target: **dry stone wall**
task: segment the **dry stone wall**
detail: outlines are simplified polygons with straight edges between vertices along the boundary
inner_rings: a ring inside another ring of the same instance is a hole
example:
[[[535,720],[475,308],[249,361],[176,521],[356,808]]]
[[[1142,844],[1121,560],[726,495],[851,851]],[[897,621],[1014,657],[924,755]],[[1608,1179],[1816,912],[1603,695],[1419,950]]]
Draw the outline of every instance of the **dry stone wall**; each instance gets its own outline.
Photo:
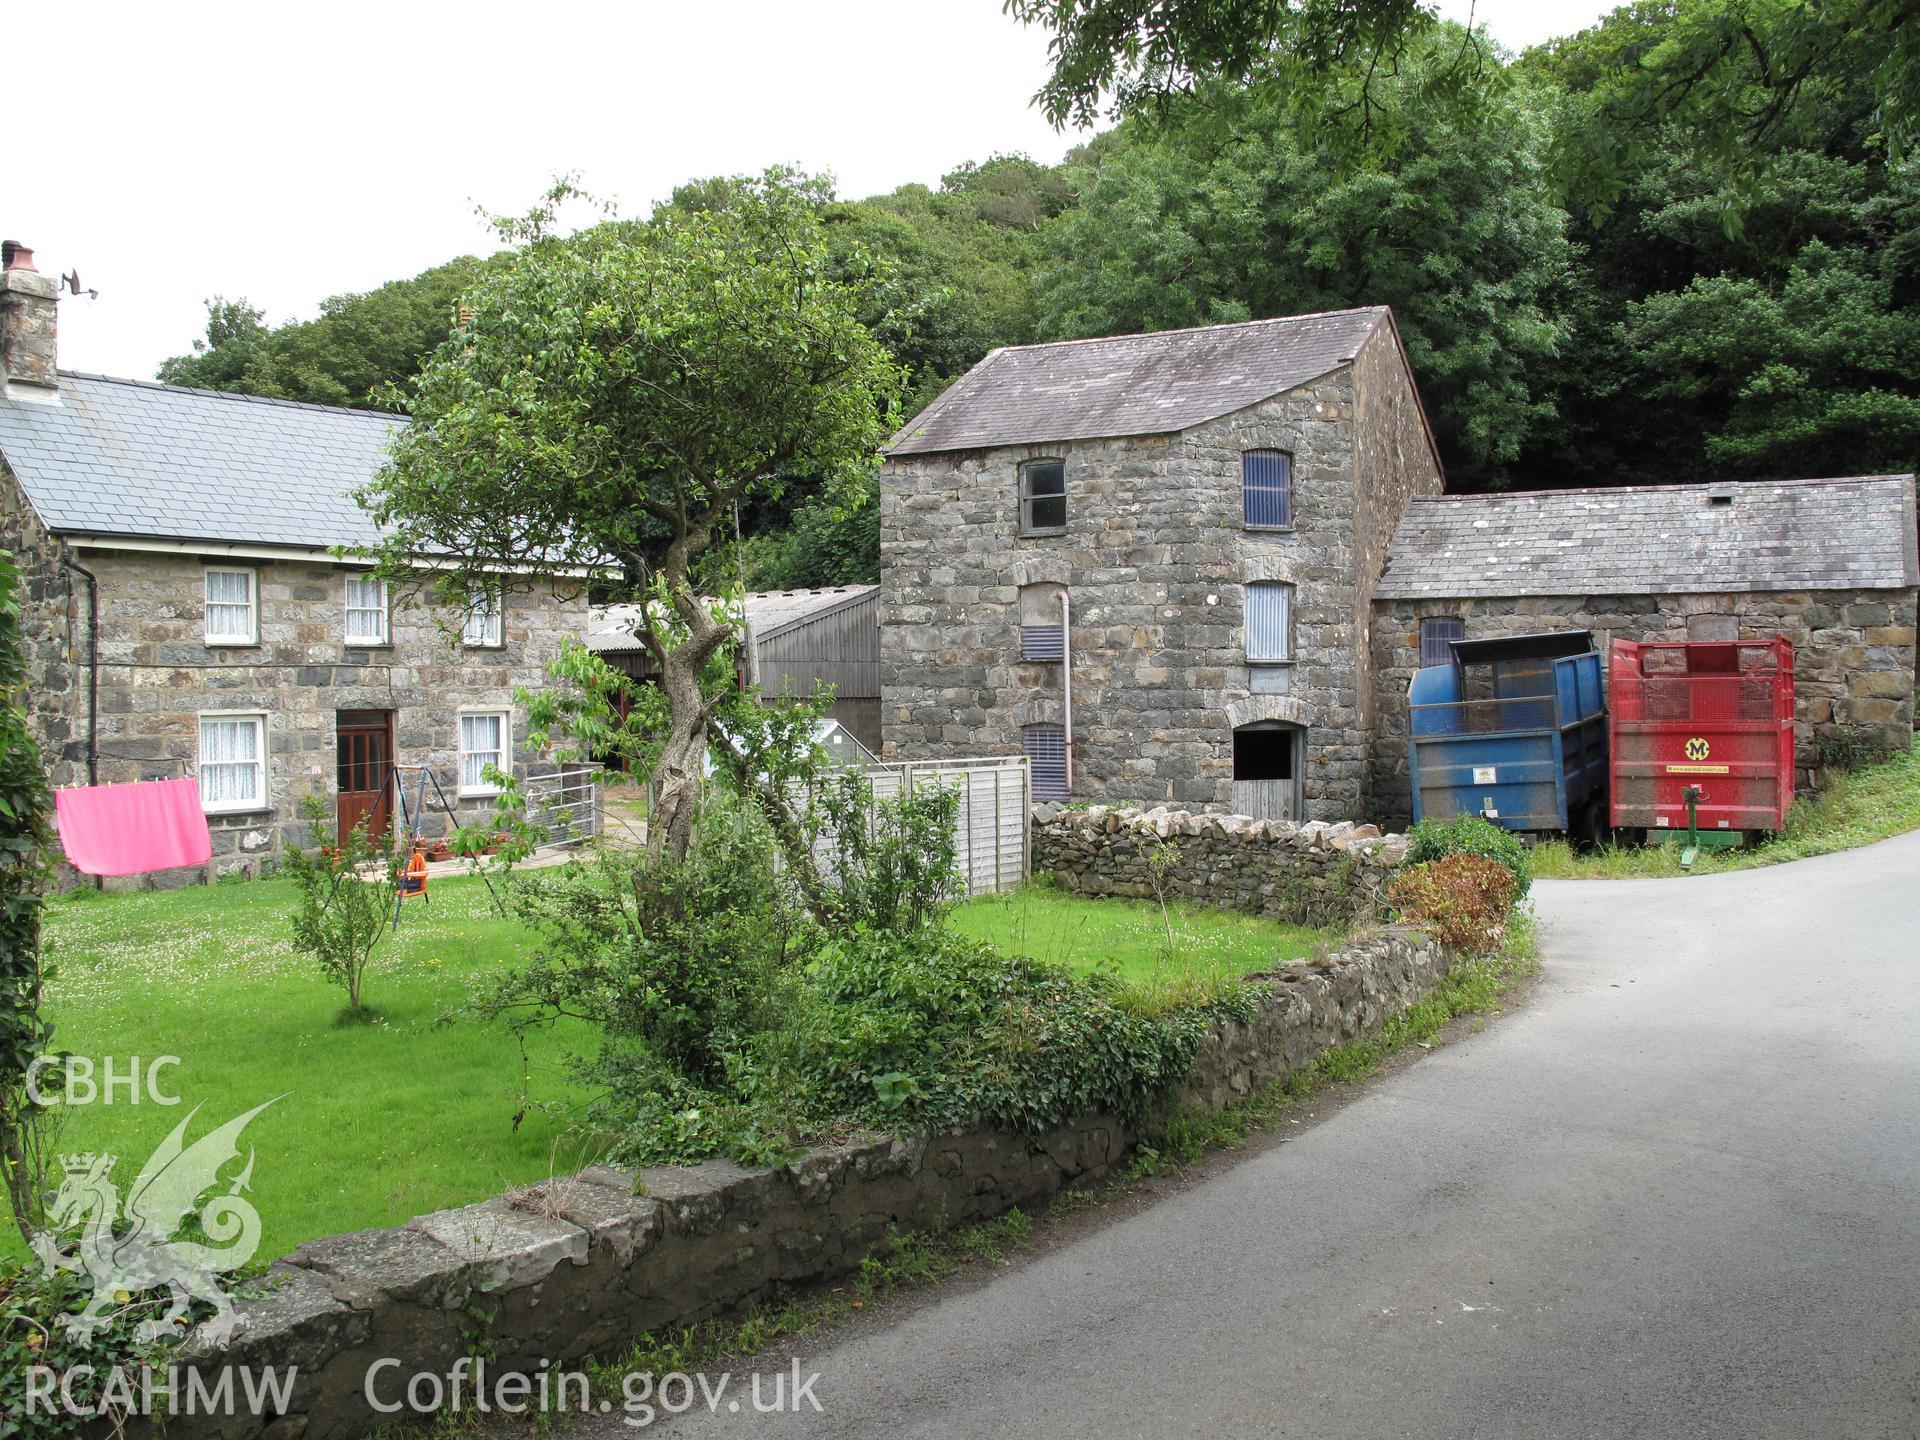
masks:
[[[1297,923],[1344,925],[1382,912],[1386,888],[1408,851],[1405,838],[1351,822],[1293,824],[1241,816],[1159,809],[1144,811],[1095,806],[1085,811],[1044,804],[1034,808],[1031,865],[1061,888],[1076,894],[1146,898],[1155,896],[1157,883],[1173,896]]]
[[[479,1204],[417,1218],[404,1228],[366,1231],[310,1242],[273,1265],[258,1296],[239,1303],[239,1328],[223,1351],[196,1334],[184,1357],[206,1388],[220,1385],[222,1369],[297,1368],[284,1413],[176,1417],[168,1434],[226,1440],[351,1440],[399,1417],[372,1407],[402,1403],[410,1376],[448,1377],[463,1359],[482,1349],[492,1375],[545,1373],[650,1331],[731,1312],[786,1287],[847,1274],[893,1233],[967,1224],[1046,1202],[1063,1187],[1096,1181],[1126,1159],[1137,1137],[1131,1125],[1096,1113],[1030,1140],[979,1128],[868,1139],[813,1149],[785,1170],[748,1170],[724,1161],[632,1173],[600,1167]],[[1252,977],[1264,986],[1251,1022],[1220,1022],[1209,1032],[1172,1104],[1221,1109],[1308,1065],[1330,1048],[1365,1037],[1438,986],[1450,963],[1440,946],[1413,932],[1385,929],[1332,954]]]

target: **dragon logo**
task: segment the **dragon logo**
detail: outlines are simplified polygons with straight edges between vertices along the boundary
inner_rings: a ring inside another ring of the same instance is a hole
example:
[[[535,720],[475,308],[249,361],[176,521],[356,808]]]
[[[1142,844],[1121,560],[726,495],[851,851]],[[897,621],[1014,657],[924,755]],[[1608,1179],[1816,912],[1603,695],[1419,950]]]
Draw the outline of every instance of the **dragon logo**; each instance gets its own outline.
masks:
[[[89,1304],[78,1314],[63,1316],[61,1322],[83,1344],[113,1319],[116,1310],[136,1295],[165,1288],[171,1295],[166,1313],[141,1323],[140,1335],[147,1339],[177,1335],[193,1299],[213,1305],[216,1313],[201,1326],[206,1338],[224,1347],[237,1324],[232,1302],[215,1277],[243,1266],[257,1250],[261,1234],[260,1216],[243,1194],[250,1186],[255,1156],[249,1146],[245,1166],[202,1206],[201,1197],[222,1184],[221,1170],[240,1155],[239,1138],[247,1125],[282,1095],[244,1113],[188,1146],[184,1139],[197,1105],[148,1159],[123,1203],[111,1176],[117,1159],[111,1154],[62,1155],[65,1176],[49,1212],[50,1230],[35,1237],[34,1248],[50,1276],[58,1269],[86,1275],[93,1287]],[[52,1236],[77,1230],[78,1238],[67,1251]],[[177,1234],[192,1219],[198,1232],[192,1239]]]

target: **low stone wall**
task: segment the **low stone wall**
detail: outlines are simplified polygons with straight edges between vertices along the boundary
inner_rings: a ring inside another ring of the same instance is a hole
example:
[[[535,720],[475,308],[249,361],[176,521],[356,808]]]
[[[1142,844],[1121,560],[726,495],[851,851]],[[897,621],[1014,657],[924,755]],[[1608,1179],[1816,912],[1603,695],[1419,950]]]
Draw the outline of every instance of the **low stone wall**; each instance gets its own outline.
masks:
[[[167,1433],[241,1440],[349,1440],[401,1416],[376,1412],[370,1400],[401,1404],[412,1376],[450,1377],[458,1361],[484,1354],[490,1376],[541,1374],[660,1327],[686,1325],[768,1297],[781,1287],[844,1275],[893,1233],[972,1223],[1046,1201],[1063,1187],[1098,1180],[1127,1156],[1137,1138],[1127,1123],[1092,1114],[1032,1141],[981,1129],[916,1134],[813,1149],[788,1169],[750,1171],[725,1161],[629,1173],[601,1167],[466,1208],[422,1216],[401,1229],[365,1231],[309,1242],[272,1267],[260,1296],[239,1303],[239,1328],[223,1352],[196,1335],[185,1352],[205,1387],[218,1387],[221,1369],[298,1368],[285,1414],[175,1417]],[[1252,1022],[1218,1024],[1203,1041],[1192,1071],[1170,1103],[1206,1109],[1223,1108],[1340,1044],[1365,1036],[1437,986],[1449,964],[1440,946],[1411,931],[1382,930],[1335,953],[1254,977],[1267,986]]]
[[[1167,853],[1163,881],[1169,895],[1299,923],[1340,925],[1382,913],[1385,889],[1407,853],[1406,840],[1369,825],[1317,822],[1298,824],[1227,815],[1160,809],[1145,811],[1099,807],[1076,811],[1045,803],[1035,807],[1032,834],[1032,869],[1050,875],[1060,888],[1078,894],[1148,898],[1155,894],[1152,866]]]

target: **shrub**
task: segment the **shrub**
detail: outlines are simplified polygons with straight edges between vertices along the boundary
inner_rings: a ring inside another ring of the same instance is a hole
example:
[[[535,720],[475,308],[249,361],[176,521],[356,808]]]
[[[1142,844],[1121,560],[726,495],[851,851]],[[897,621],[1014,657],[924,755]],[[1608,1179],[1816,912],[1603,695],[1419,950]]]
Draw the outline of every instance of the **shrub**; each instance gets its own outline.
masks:
[[[297,849],[288,850],[284,868],[297,887],[299,899],[292,918],[294,949],[313,956],[325,978],[347,991],[347,1019],[364,1018],[363,980],[373,953],[388,932],[395,902],[398,861],[380,851],[370,838],[367,822],[352,828],[343,845],[324,846],[313,854]],[[301,801],[300,812],[310,838],[325,835],[328,821],[324,798],[311,792]]]
[[[593,864],[524,874],[514,882],[511,907],[542,939],[526,969],[508,976],[477,1004],[482,1015],[507,1015],[518,1026],[566,1015],[586,1020],[603,1032],[603,1054],[583,1065],[583,1079],[627,1098],[632,1115],[659,1108],[642,1096],[674,1098],[725,1081],[728,1054],[742,1036],[767,1027],[783,1002],[782,974],[809,961],[821,938],[777,863],[767,826],[743,803],[718,795],[705,807],[686,857],[679,862],[642,852],[603,852]]]
[[[1514,904],[1525,897],[1530,889],[1531,872],[1526,849],[1513,834],[1476,815],[1463,812],[1446,823],[1429,819],[1420,821],[1409,832],[1408,864],[1417,865],[1457,854],[1475,855],[1495,861],[1511,873],[1514,883]]]
[[[1462,852],[1414,865],[1397,876],[1387,896],[1404,921],[1423,929],[1449,947],[1474,955],[1488,953],[1498,942],[1515,899],[1515,880],[1506,866],[1483,856]]]
[[[533,961],[478,1006],[526,1025],[571,1015],[600,1029],[598,1051],[579,1060],[575,1073],[597,1096],[583,1122],[617,1164],[688,1163],[720,1151],[750,1164],[782,1164],[809,1140],[857,1126],[887,1129],[982,1122],[1033,1135],[1088,1109],[1137,1116],[1186,1070],[1213,1015],[1252,1013],[1239,992],[1149,1014],[1131,1002],[1117,981],[1008,957],[951,933],[939,921],[951,876],[951,841],[925,864],[900,853],[924,815],[883,812],[878,831],[845,852],[853,922],[825,929],[813,922],[763,823],[747,804],[715,796],[684,863],[668,867],[639,855],[607,855],[595,865],[521,876],[515,883],[516,905],[544,941]],[[913,801],[951,823],[952,796],[931,792]]]
[[[93,1293],[87,1278],[59,1268],[47,1274],[38,1260],[0,1257],[0,1435],[10,1440],[80,1440],[89,1435],[122,1433],[130,1409],[109,1386],[118,1372],[131,1378],[136,1397],[142,1365],[162,1363],[168,1343],[141,1338],[141,1326],[164,1311],[171,1299],[166,1289],[128,1296],[88,1341],[79,1340],[59,1322],[85,1309]],[[27,1396],[37,1366],[66,1379],[75,1403],[72,1414],[63,1403],[40,1403],[29,1414]],[[97,1408],[104,1423],[93,1418]]]
[[[16,698],[24,694],[30,678],[24,650],[18,596],[20,579],[8,553],[0,550],[0,1176],[21,1235],[29,1236],[41,1220],[50,1154],[48,1141],[53,1112],[33,1099],[26,1083],[30,1066],[51,1044],[52,1028],[40,1010],[48,970],[43,965],[41,927],[48,854],[52,847],[52,798],[28,716]]]

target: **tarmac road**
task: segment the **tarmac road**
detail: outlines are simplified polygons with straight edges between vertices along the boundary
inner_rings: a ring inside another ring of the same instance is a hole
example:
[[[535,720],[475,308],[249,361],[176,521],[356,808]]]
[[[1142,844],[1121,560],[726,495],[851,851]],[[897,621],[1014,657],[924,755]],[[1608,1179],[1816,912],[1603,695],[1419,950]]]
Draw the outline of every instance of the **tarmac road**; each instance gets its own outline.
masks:
[[[950,1294],[805,1357],[823,1413],[682,1415],[671,1435],[1172,1437],[1189,1435],[1335,1437],[1912,1437],[1920,1431],[1920,832],[1858,851],[1775,868],[1680,880],[1540,883],[1536,889],[1546,973],[1525,1008],[1401,1071],[1299,1137],[969,1292]],[[606,1436],[635,1434],[612,1417],[582,1427]]]

